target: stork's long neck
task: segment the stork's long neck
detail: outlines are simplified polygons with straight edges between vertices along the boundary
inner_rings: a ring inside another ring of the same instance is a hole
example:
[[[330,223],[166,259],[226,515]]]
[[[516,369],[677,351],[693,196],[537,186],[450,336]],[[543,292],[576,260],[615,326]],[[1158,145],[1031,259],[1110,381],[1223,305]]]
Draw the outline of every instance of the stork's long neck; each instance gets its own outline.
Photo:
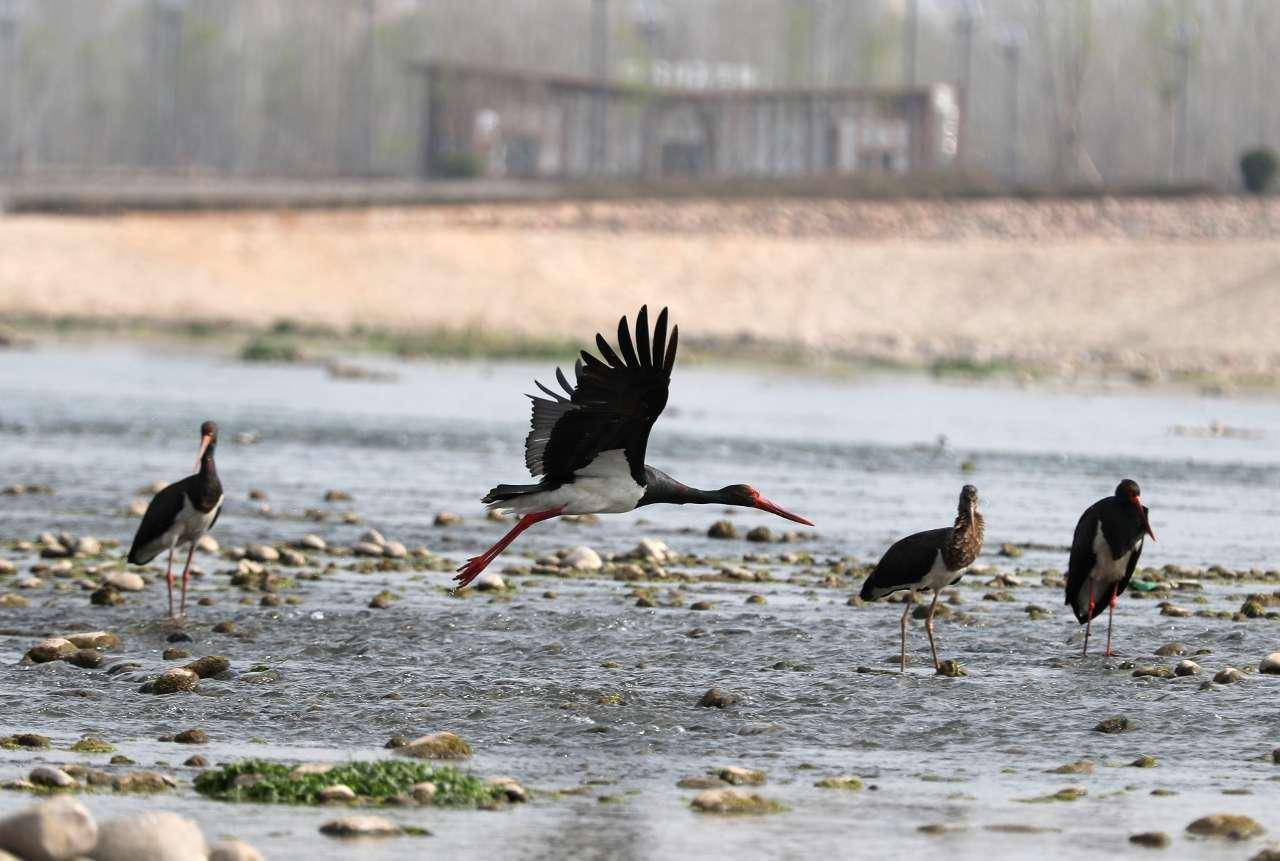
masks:
[[[982,515],[977,510],[966,507],[958,512],[952,530],[957,534],[965,534],[974,537],[980,544],[984,536],[985,523]]]
[[[984,538],[985,526],[983,516],[974,508],[966,506],[959,510],[951,532],[947,537],[946,545],[943,549],[944,558],[950,568],[956,570],[972,564],[981,550]]]
[[[222,495],[222,489],[216,466],[214,455],[216,443],[211,442],[204,452],[200,464],[200,468],[197,474],[197,489],[196,494],[200,497],[197,501],[203,505],[212,506]]]
[[[651,467],[645,467],[646,477],[645,492],[636,507],[652,504],[730,504],[720,490],[704,490],[690,487]]]
[[[200,465],[200,469],[198,474],[202,482],[217,481],[218,477],[215,459],[215,451],[216,443],[211,442],[206,449],[201,459]]]

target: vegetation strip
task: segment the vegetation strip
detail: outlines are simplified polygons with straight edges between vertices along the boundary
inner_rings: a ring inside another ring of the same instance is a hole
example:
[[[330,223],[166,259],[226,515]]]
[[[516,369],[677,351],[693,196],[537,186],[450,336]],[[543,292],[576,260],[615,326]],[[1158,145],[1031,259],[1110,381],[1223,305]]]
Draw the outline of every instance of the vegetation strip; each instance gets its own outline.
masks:
[[[359,798],[369,803],[378,804],[398,796],[410,795],[413,785],[425,782],[433,783],[437,787],[431,804],[446,807],[478,807],[493,803],[505,797],[504,788],[449,766],[432,766],[424,763],[398,760],[358,761],[340,764],[322,773],[300,773],[295,776],[292,766],[258,760],[245,760],[218,769],[206,771],[196,777],[194,784],[197,792],[219,800],[296,804],[320,804],[322,789],[338,784],[350,787]]]

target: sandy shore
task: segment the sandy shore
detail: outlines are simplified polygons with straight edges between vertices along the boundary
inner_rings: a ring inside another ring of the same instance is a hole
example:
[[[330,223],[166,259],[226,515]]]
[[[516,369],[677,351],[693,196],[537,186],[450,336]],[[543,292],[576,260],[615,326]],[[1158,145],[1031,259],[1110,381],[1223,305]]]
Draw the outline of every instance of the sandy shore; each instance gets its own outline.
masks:
[[[526,335],[582,337],[643,302],[671,305],[686,335],[723,342],[759,342],[854,358],[912,363],[949,360],[1040,365],[1061,372],[1119,369],[1144,373],[1272,379],[1280,368],[1280,203],[1227,198],[1171,200],[923,202],[919,201],[615,202],[500,205],[328,212],[147,215],[74,219],[32,215],[0,217],[0,316],[225,320],[264,326],[279,318],[344,327],[359,323],[406,329],[474,327]]]

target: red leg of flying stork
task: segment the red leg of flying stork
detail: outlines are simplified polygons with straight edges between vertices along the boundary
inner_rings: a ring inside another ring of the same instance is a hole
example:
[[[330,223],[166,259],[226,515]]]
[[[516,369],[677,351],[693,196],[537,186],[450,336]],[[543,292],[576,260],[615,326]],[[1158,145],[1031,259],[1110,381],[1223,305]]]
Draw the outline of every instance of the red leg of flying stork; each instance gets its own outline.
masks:
[[[1113,586],[1112,592],[1109,603],[1109,614],[1107,640],[1105,656],[1110,657],[1114,655],[1111,647],[1112,631],[1114,612],[1117,602],[1117,587]]]
[[[454,578],[459,584],[458,588],[464,588],[477,576],[508,546],[526,529],[541,521],[553,518],[563,513],[563,507],[527,514],[520,519],[513,528],[486,552],[469,560]]]
[[[1094,588],[1092,580],[1090,580],[1090,595],[1088,607],[1088,620],[1086,624],[1086,634],[1083,647],[1082,657],[1087,657],[1087,651],[1091,628],[1091,622],[1095,605],[1094,592]]]
[[[901,642],[900,661],[900,672],[905,672],[906,668],[906,634],[908,621],[908,617],[913,607],[915,596],[914,590],[908,592],[906,604],[900,623],[901,634],[900,635]]]
[[[929,608],[928,614],[926,618],[926,629],[930,644],[933,660],[935,670],[940,669],[940,663],[937,654],[933,631],[933,621],[934,615],[940,594],[940,590],[935,589],[934,596]]]
[[[193,555],[197,543],[194,539],[191,544],[182,574],[180,610],[180,615],[185,618],[187,597],[188,582]]]

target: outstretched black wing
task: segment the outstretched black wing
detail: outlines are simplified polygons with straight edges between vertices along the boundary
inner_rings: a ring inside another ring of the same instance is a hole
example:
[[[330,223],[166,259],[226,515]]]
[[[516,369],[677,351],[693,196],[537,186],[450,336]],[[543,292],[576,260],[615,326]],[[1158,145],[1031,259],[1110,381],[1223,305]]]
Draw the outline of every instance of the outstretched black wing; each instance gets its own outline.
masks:
[[[863,600],[872,600],[904,589],[917,588],[933,566],[951,528],[941,528],[913,534],[896,542],[886,551],[864,583],[860,594]]]
[[[601,334],[595,340],[602,359],[584,350],[575,366],[576,385],[571,386],[558,368],[555,375],[565,392],[564,396],[537,382],[547,398],[531,395],[533,403],[532,428],[526,440],[526,465],[532,475],[547,481],[565,481],[604,451],[623,449],[633,478],[642,485],[644,480],[644,456],[650,429],[666,406],[670,376],[677,348],[678,326],[667,336],[667,308],[660,311],[651,338],[646,307],[642,307],[637,317],[634,342],[625,316],[619,321],[616,352]]]

